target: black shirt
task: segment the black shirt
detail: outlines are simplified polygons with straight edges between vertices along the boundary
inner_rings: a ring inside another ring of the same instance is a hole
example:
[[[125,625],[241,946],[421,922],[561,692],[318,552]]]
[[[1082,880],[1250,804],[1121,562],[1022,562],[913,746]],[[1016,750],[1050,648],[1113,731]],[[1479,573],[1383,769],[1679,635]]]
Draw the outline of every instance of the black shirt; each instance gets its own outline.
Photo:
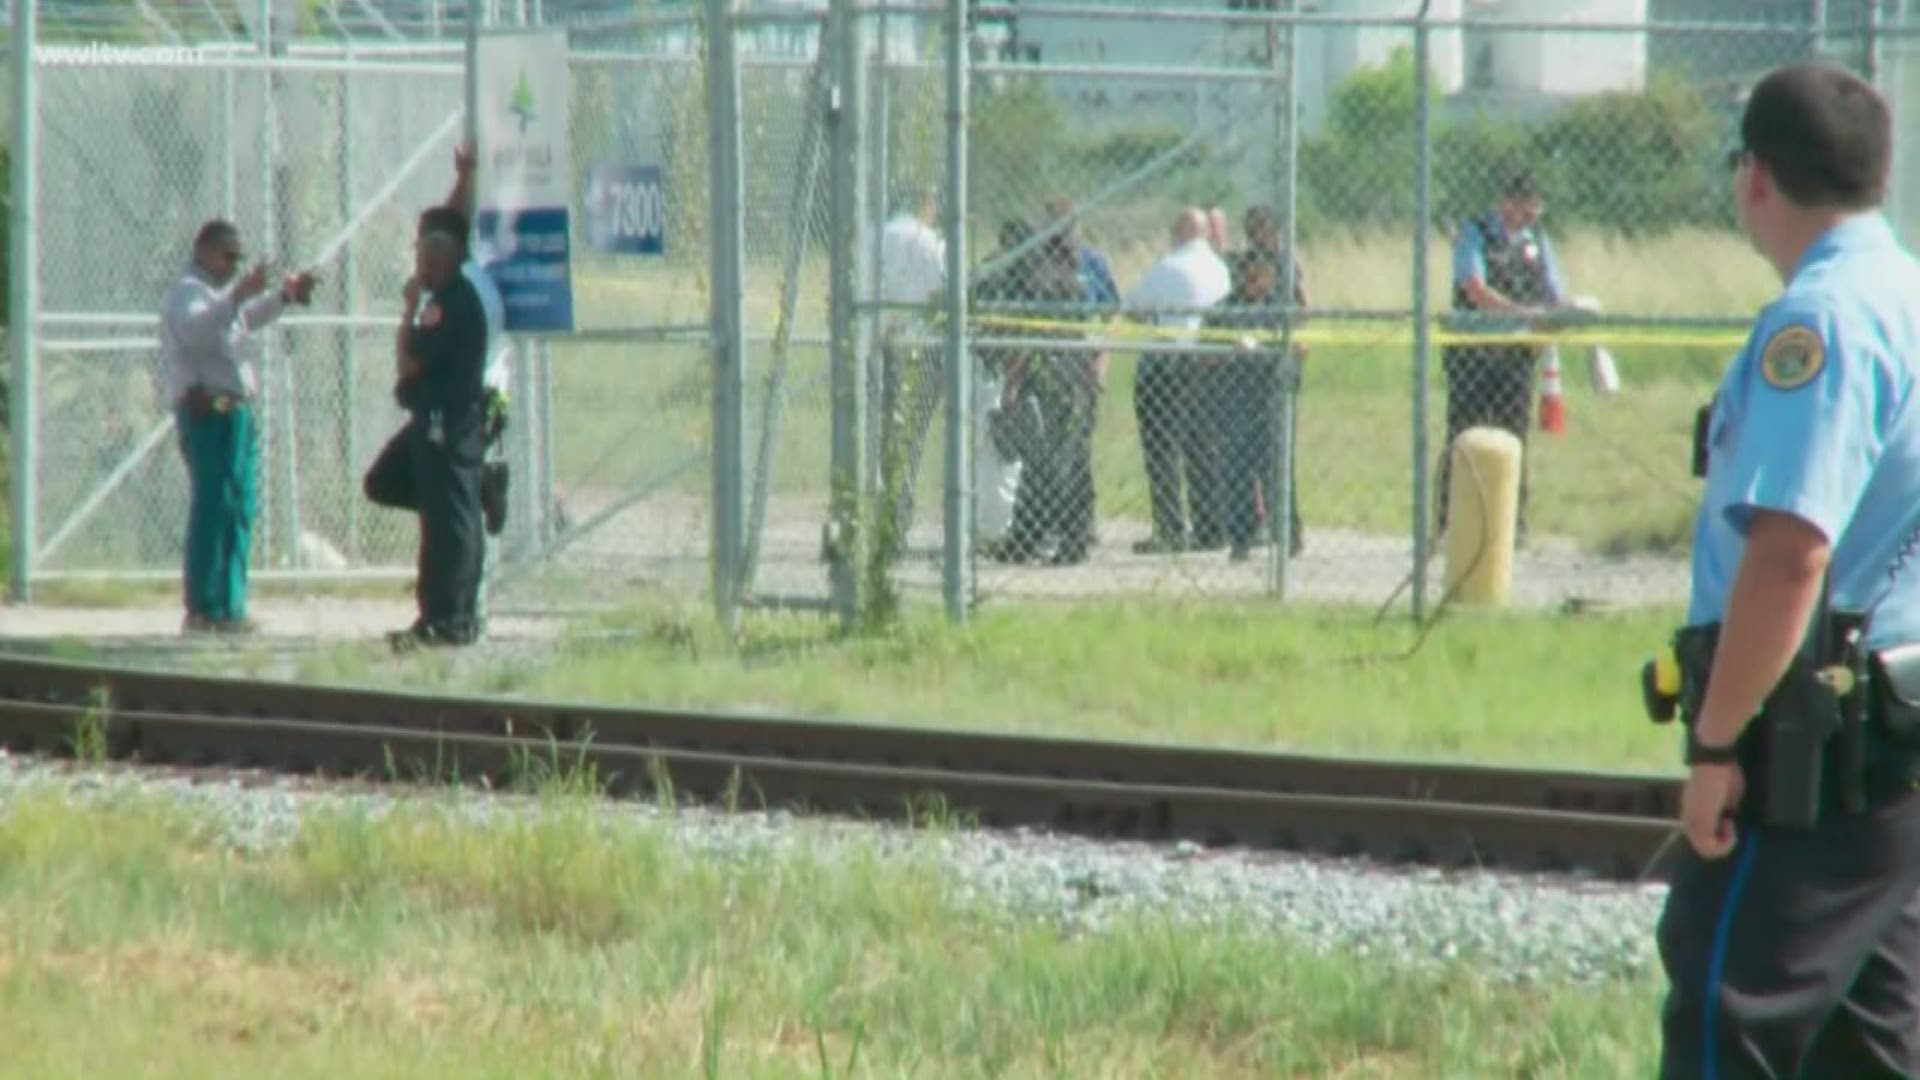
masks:
[[[437,408],[452,411],[479,405],[484,396],[484,370],[488,353],[487,328],[484,310],[474,286],[463,274],[456,272],[450,281],[432,294],[408,334],[408,352],[423,365],[420,373],[400,385],[400,402],[410,411],[421,412]]]

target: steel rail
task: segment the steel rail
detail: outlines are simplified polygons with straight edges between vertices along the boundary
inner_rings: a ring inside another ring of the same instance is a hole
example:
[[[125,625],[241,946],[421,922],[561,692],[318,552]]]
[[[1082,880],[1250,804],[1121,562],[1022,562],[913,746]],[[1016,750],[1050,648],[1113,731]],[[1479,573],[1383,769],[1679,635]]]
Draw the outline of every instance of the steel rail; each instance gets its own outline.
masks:
[[[392,780],[510,781],[538,763],[590,769],[609,795],[684,794],[696,801],[757,809],[777,807],[898,820],[933,801],[988,828],[1039,827],[1085,836],[1286,850],[1441,866],[1576,871],[1616,880],[1665,876],[1678,782],[1661,777],[1543,772],[1476,766],[1384,762],[734,716],[679,710],[625,709],[491,699],[465,699],[212,678],[34,660],[0,659],[0,747],[66,753],[89,716],[109,757],[163,765],[256,767],[296,773]]]

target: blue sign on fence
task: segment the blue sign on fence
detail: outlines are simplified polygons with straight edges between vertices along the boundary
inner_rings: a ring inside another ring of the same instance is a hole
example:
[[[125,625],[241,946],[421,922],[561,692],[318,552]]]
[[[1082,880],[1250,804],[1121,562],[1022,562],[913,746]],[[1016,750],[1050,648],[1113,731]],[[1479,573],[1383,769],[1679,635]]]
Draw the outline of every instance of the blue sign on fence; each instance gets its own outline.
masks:
[[[509,332],[564,333],[572,331],[569,206],[573,190],[568,122],[571,105],[565,30],[487,32],[480,37],[475,57],[478,102],[477,127],[482,161],[474,253],[495,282],[504,303],[506,328]]]
[[[665,251],[666,203],[662,173],[658,166],[603,163],[594,167],[590,175],[586,203],[589,245],[596,250],[624,254],[660,255]]]
[[[573,329],[568,214],[565,208],[541,208],[507,212],[482,209],[477,220],[479,243],[475,253],[501,293],[508,329],[515,331],[544,332],[569,332]]]

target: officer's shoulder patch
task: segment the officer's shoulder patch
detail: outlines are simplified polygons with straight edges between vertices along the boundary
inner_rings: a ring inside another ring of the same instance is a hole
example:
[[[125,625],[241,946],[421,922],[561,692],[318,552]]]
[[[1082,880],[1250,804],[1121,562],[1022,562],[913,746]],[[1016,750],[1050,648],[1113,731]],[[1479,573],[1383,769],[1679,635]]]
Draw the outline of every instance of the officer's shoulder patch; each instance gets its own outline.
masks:
[[[1793,390],[1810,383],[1824,367],[1826,354],[1824,342],[1815,330],[1805,325],[1790,325],[1775,332],[1764,344],[1760,357],[1761,374],[1768,385],[1781,390]]]
[[[428,304],[419,317],[419,325],[425,328],[431,328],[438,325],[442,319],[442,310],[438,302],[433,302]]]

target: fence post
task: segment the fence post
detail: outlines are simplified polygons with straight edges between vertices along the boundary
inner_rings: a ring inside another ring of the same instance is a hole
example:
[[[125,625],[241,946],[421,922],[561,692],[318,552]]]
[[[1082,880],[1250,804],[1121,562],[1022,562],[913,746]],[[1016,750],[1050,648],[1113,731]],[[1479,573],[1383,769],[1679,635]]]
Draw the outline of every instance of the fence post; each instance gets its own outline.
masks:
[[[1871,0],[1867,3],[1864,57],[1864,79],[1883,93],[1887,92],[1880,86],[1881,62],[1881,27],[1882,21],[1881,0]]]
[[[301,561],[298,540],[300,522],[296,382],[298,377],[280,334],[271,331],[262,335],[259,376],[266,391],[264,406],[271,411],[271,421],[260,418],[267,428],[272,497],[268,501],[276,511],[269,534],[276,541],[281,565],[298,570]],[[261,249],[283,259],[290,253],[290,215],[282,215],[277,204],[282,192],[289,189],[282,172],[278,125],[282,75],[272,63],[286,54],[272,0],[259,0],[260,54],[269,64],[262,71],[263,96],[259,145],[261,185]]]
[[[867,374],[856,306],[865,283],[859,238],[864,217],[861,159],[864,98],[861,92],[862,61],[855,26],[853,0],[830,0],[826,30],[832,66],[823,105],[830,134],[829,311],[831,430],[830,499],[827,544],[833,601],[843,628],[852,630],[860,619],[862,582],[870,547],[863,516],[871,473],[867,431]]]
[[[36,366],[36,323],[38,312],[36,223],[32,211],[36,203],[38,129],[33,51],[37,30],[37,4],[31,0],[14,0],[12,7],[13,141],[11,161],[9,319],[11,353],[9,419],[11,430],[11,545],[9,593],[15,602],[29,601],[36,526],[37,461],[34,454],[37,420]]]
[[[1423,2],[1414,25],[1414,52],[1416,171],[1412,264],[1413,340],[1412,422],[1413,448],[1413,554],[1411,611],[1416,624],[1424,618],[1428,556],[1429,458],[1428,435],[1430,352],[1430,300],[1428,290],[1428,242],[1431,225],[1431,172],[1432,142],[1430,106],[1430,37],[1426,20],[1428,4]]]
[[[348,477],[354,476],[359,463],[357,391],[359,380],[358,334],[350,327],[336,331],[335,342],[340,351],[339,398],[341,412],[340,448],[344,455]],[[350,73],[342,73],[338,79],[341,96],[338,132],[337,164],[338,168],[337,205],[343,221],[350,221],[354,210],[354,186],[356,158],[354,151],[355,103],[354,79]],[[349,241],[343,246],[340,291],[342,298],[341,311],[358,311],[358,273],[356,245]],[[357,561],[361,556],[361,500],[350,497],[347,502],[346,554]],[[355,54],[350,41],[345,54],[350,64],[355,60]]]
[[[947,617],[953,624],[965,623],[972,591],[972,446],[972,368],[967,339],[967,246],[966,242],[968,82],[967,4],[955,0],[948,5],[947,35],[948,117],[948,191],[945,210],[947,316],[946,339],[947,379],[946,500],[943,582]]]
[[[1279,41],[1279,23],[1267,23],[1268,50],[1275,84],[1274,119],[1275,153],[1279,160],[1275,173],[1276,191],[1275,213],[1281,215],[1286,261],[1280,268],[1279,303],[1290,309],[1294,306],[1298,243],[1296,213],[1298,153],[1298,23],[1287,23],[1284,43]],[[1265,464],[1262,486],[1267,495],[1267,519],[1272,545],[1268,564],[1269,590],[1274,597],[1284,599],[1293,540],[1290,507],[1297,496],[1292,487],[1296,464],[1293,460],[1298,413],[1295,390],[1281,390],[1282,401],[1276,403],[1275,441]],[[1282,319],[1281,369],[1288,367],[1294,348],[1290,335],[1298,312]],[[1289,15],[1298,13],[1298,0],[1290,0],[1286,7]]]
[[[741,139],[733,0],[706,0],[706,66],[709,92],[711,253],[711,321],[713,364],[711,577],[715,611],[723,626],[731,630],[737,626],[743,514],[744,416],[744,329],[741,218],[743,195],[740,167]]]
[[[859,147],[867,164],[861,212],[855,232],[860,248],[856,261],[861,299],[872,307],[856,324],[854,343],[870,393],[881,384],[883,373],[879,343],[885,314],[880,307],[879,271],[882,236],[888,215],[892,183],[891,130],[890,24],[886,8],[875,17],[871,40],[872,64],[862,64],[848,81],[859,82],[857,93],[865,142]],[[866,462],[865,482],[874,486],[868,496],[878,498],[884,424],[869,420],[864,427]],[[868,40],[861,24],[851,15],[848,42],[865,46]],[[865,55],[867,47],[855,48],[856,56]]]

